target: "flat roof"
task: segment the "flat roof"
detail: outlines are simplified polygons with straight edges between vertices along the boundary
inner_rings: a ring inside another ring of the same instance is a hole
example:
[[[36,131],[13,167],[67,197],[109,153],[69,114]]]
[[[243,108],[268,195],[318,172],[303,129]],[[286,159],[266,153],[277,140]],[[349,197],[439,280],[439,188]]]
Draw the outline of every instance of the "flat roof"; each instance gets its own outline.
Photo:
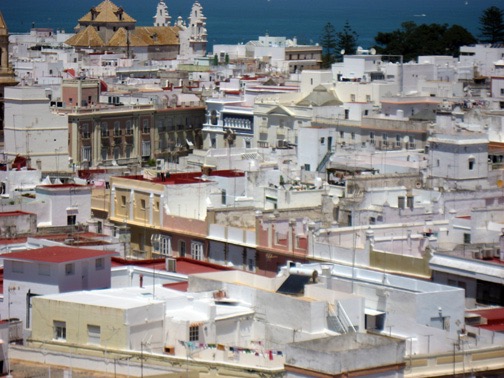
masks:
[[[93,306],[100,306],[119,309],[129,309],[141,307],[151,304],[154,302],[162,303],[162,300],[153,298],[151,291],[143,288],[125,288],[121,289],[115,289],[88,291],[81,291],[47,295],[42,297],[46,299]]]
[[[93,258],[117,255],[117,252],[81,248],[58,246],[53,246],[51,247],[47,247],[10,253],[1,255],[4,260],[10,260],[31,261],[55,263],[59,263],[75,261]]]

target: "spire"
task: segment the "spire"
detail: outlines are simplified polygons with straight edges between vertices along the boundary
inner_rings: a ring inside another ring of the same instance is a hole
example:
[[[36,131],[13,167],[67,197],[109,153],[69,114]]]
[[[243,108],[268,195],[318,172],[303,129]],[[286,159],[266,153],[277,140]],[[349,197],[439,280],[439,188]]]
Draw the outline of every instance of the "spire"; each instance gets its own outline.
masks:
[[[203,14],[203,8],[197,0],[193,5],[189,18],[190,38],[192,41],[205,42],[207,41],[206,18]]]
[[[2,14],[0,10],[0,35],[8,35],[8,32],[6,24]]]
[[[163,0],[159,0],[154,18],[154,26],[170,26],[171,18],[168,12],[168,8],[164,1]]]

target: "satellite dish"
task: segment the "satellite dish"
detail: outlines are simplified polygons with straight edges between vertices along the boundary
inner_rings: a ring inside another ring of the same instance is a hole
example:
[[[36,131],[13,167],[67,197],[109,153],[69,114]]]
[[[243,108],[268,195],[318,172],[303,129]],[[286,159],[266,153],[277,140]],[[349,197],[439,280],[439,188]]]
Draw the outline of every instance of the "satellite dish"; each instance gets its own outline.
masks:
[[[376,55],[376,49],[375,48],[371,48],[370,50],[370,54],[372,55]]]
[[[345,49],[342,49],[340,52],[341,55],[344,55],[345,53]]]

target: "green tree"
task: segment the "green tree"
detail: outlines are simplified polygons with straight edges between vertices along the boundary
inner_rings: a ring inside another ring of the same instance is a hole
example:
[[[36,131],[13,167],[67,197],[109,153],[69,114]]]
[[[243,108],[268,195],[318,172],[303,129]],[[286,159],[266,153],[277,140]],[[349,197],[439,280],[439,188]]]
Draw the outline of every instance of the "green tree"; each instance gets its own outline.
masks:
[[[458,25],[453,25],[445,31],[443,38],[443,42],[445,50],[445,55],[449,55],[458,57],[460,53],[460,46],[475,44],[477,41],[475,37],[466,29]]]
[[[483,12],[479,19],[480,24],[481,38],[481,42],[495,43],[504,42],[504,11],[496,6],[491,6],[483,11]]]
[[[405,62],[415,59],[421,55],[447,55],[458,56],[460,46],[475,43],[476,39],[464,28],[458,25],[454,25],[450,27],[446,24],[426,24],[418,25],[413,22],[404,22],[399,29],[387,33],[381,32],[375,35],[376,49],[379,54],[390,55],[402,55]]]
[[[219,63],[218,56],[216,53],[213,58],[213,63],[212,61],[213,66],[218,66]]]
[[[355,54],[357,49],[357,45],[358,35],[351,27],[348,21],[346,21],[344,26],[342,30],[336,34],[336,55],[338,59],[342,60],[342,55],[341,53],[344,49],[344,54]]]
[[[336,31],[333,25],[329,21],[324,27],[320,39],[320,45],[322,48],[322,65],[321,63],[322,68],[330,68],[331,64],[335,62],[336,59],[335,50],[337,46],[336,35]]]

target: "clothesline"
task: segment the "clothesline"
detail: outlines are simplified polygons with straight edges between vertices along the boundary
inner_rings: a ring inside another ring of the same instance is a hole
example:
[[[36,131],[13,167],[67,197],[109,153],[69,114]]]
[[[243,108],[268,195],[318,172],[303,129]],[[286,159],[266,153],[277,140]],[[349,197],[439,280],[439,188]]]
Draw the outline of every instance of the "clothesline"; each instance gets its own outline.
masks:
[[[179,343],[186,348],[191,350],[200,349],[214,349],[218,350],[231,352],[236,353],[253,354],[256,356],[260,356],[267,357],[271,360],[273,360],[274,356],[283,356],[283,352],[278,350],[249,348],[240,347],[223,345],[224,344],[210,344],[194,342],[190,342],[179,340]],[[263,343],[259,342],[257,343],[260,345]]]

